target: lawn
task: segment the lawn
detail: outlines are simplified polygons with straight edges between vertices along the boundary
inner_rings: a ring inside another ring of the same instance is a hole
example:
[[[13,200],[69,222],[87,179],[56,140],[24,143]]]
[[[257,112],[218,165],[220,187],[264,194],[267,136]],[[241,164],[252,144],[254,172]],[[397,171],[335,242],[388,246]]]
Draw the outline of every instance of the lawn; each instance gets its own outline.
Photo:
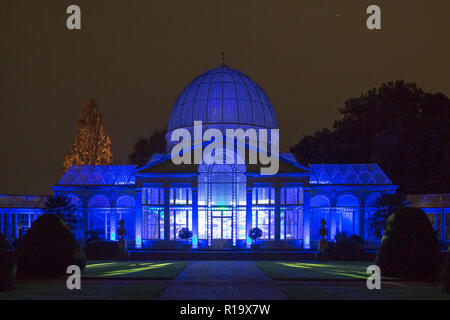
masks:
[[[259,268],[274,280],[280,280],[280,287],[288,295],[289,299],[300,300],[321,300],[328,299],[361,300],[372,299],[395,300],[420,299],[421,300],[450,299],[450,295],[442,293],[440,287],[437,283],[429,283],[405,282],[386,277],[382,277],[381,290],[371,290],[367,289],[366,282],[368,275],[366,272],[367,266],[373,263],[367,262],[348,262],[334,261],[332,262],[256,262]]]
[[[366,262],[348,262],[337,261],[333,262],[256,262],[259,268],[267,274],[271,278],[275,280],[360,280],[367,279],[368,275],[366,271],[368,266],[374,263]]]
[[[286,283],[280,287],[288,295],[289,299],[296,300],[391,300],[450,300],[450,294],[442,293],[439,285],[432,283],[412,283],[390,282],[382,282],[380,290],[368,290],[364,282],[346,281],[315,281],[317,282]]]
[[[90,300],[94,299],[101,300],[112,300],[116,299],[125,300],[129,299],[138,300],[148,300],[156,297],[166,288],[163,284],[148,280],[111,280],[107,279],[103,280],[81,280],[81,290],[70,290],[66,288],[66,279],[54,279],[50,280],[19,280],[16,285],[14,290],[10,291],[0,292],[0,300]]]
[[[15,290],[10,291],[0,292],[0,300],[59,300],[114,299],[152,299],[158,296],[165,288],[164,280],[172,279],[177,275],[186,267],[187,263],[183,262],[115,261],[90,261],[87,265],[81,280],[81,290],[69,290],[66,286],[66,278],[51,279],[41,280],[19,279],[16,284]]]
[[[102,261],[89,261],[82,277],[86,279],[92,278],[103,279],[172,279],[182,271],[186,267],[187,263],[185,262],[159,262],[137,261],[114,261],[110,262]]]

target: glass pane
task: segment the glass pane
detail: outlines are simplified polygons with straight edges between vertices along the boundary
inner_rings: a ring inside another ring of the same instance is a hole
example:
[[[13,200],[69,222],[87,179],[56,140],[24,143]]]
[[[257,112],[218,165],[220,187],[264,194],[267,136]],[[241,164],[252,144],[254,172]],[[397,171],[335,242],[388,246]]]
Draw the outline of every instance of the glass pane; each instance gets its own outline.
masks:
[[[232,219],[230,218],[223,218],[223,230],[222,239],[231,239],[232,231]]]
[[[221,218],[214,218],[212,219],[213,229],[213,239],[220,239],[222,238],[221,223]]]

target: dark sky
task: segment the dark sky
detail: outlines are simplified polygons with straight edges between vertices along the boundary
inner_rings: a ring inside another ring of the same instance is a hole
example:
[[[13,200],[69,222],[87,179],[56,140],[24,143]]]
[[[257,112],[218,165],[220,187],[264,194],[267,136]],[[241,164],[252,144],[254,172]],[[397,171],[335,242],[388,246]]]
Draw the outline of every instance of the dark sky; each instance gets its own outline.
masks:
[[[100,105],[107,131],[113,140],[113,153],[116,162],[125,162],[136,139],[166,125],[172,104],[185,85],[200,73],[219,64],[220,52],[225,51],[227,64],[242,71],[255,80],[267,93],[275,107],[280,129],[282,149],[286,150],[303,136],[323,127],[330,127],[339,116],[337,109],[349,97],[356,97],[383,82],[399,79],[415,82],[426,91],[450,94],[450,0],[391,0],[387,1],[337,0],[320,1],[306,0],[277,1],[247,0],[138,1],[126,0],[46,1],[0,0],[0,140],[1,150],[0,165],[1,175],[0,194],[49,194],[64,155],[68,150],[75,134],[75,126],[83,101],[93,97]],[[382,31],[370,31],[365,28],[366,9],[369,4],[379,4],[382,10]],[[69,31],[66,27],[66,6],[77,3],[82,9],[82,31]]]

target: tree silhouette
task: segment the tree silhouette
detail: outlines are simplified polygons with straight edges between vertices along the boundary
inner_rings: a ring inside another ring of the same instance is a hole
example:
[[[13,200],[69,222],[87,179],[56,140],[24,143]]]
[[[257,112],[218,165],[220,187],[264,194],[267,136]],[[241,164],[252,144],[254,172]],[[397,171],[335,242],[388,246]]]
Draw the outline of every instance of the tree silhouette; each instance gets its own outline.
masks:
[[[166,141],[165,136],[168,130],[164,129],[155,130],[149,138],[142,138],[138,140],[134,146],[134,150],[132,154],[129,155],[129,164],[137,164],[138,166],[142,166],[148,163],[148,162],[154,153],[164,153],[166,149]]]
[[[357,98],[351,98],[345,101],[344,107],[338,108],[343,118],[335,122],[332,129],[321,129],[311,135],[305,136],[290,150],[295,154],[302,157],[309,163],[378,163],[395,184],[400,184],[400,191],[410,193],[420,193],[443,192],[448,191],[448,183],[450,179],[450,168],[448,164],[450,160],[450,99],[441,93],[426,93],[415,84],[402,81],[384,83],[377,89],[373,89]]]
[[[385,228],[387,220],[393,214],[404,208],[409,206],[410,204],[406,197],[404,193],[398,193],[394,194],[382,194],[377,197],[375,204],[376,210],[371,218],[373,227],[373,233],[376,238],[381,238],[382,234],[382,230]]]

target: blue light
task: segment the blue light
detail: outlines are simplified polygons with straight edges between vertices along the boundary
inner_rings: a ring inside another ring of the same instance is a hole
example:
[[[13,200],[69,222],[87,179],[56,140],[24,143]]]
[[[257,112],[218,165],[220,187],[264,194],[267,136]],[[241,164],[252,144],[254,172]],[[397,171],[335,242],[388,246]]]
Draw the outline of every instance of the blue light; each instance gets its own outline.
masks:
[[[246,242],[248,248],[251,244],[252,242],[252,241],[250,237],[248,236],[247,235],[247,239]]]
[[[110,239],[111,241],[115,241],[116,239],[116,234],[112,232],[110,235]]]
[[[197,235],[193,235],[192,240],[192,247],[194,248],[198,248],[198,240]]]
[[[141,238],[138,234],[138,236],[136,236],[136,248],[142,248],[142,243]]]
[[[310,239],[309,235],[305,237],[304,245],[304,249],[310,249]]]

